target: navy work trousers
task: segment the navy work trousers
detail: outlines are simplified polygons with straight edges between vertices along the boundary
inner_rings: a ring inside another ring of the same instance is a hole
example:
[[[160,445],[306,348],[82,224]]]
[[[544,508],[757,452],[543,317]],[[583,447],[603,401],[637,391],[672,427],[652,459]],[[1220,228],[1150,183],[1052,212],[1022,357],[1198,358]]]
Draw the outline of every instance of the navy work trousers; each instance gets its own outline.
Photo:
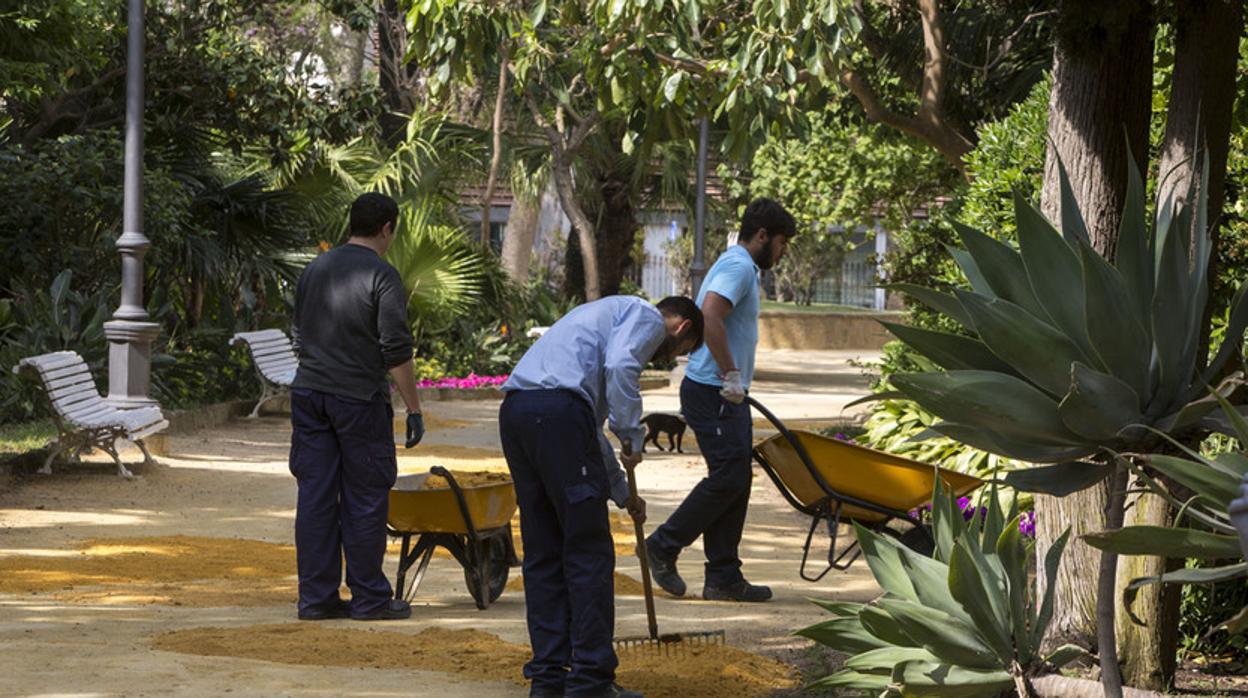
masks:
[[[722,399],[719,388],[684,379],[680,389],[682,415],[693,432],[708,468],[708,475],[699,482],[671,516],[648,540],[665,558],[674,556],[702,535],[706,557],[705,584],[722,588],[741,582],[739,548],[748,507],[752,478],[751,460],[752,440],[752,424],[749,407],[745,404],[737,405]]]
[[[592,410],[580,396],[566,390],[534,390],[509,392],[500,409],[500,433],[504,453],[513,479],[519,505],[524,552],[523,571],[527,620],[533,656],[524,669],[535,690],[572,695],[598,693],[610,688],[618,662],[613,647],[614,613],[614,551],[606,502],[609,488]]]
[[[393,430],[393,407],[380,395],[366,402],[313,390],[292,390],[291,407],[293,431],[289,468],[299,483],[295,532],[299,586],[299,610],[328,610],[339,602],[343,557],[346,561],[346,580],[352,594],[352,615],[367,614],[389,603],[393,590],[383,571],[389,491],[395,483],[397,468]]]

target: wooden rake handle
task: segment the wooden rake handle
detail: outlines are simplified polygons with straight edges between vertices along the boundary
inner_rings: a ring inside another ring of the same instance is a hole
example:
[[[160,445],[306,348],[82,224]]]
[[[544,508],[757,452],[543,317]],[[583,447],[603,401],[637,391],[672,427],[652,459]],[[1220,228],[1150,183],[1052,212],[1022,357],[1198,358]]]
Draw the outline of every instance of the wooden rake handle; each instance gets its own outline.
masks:
[[[633,516],[636,542],[636,550],[640,563],[647,616],[649,635],[651,639],[655,640],[659,638],[652,585],[647,556],[643,523]],[[638,492],[633,465],[625,465],[630,497],[636,499]],[[630,444],[625,443],[622,450],[625,456],[631,455],[631,448]]]

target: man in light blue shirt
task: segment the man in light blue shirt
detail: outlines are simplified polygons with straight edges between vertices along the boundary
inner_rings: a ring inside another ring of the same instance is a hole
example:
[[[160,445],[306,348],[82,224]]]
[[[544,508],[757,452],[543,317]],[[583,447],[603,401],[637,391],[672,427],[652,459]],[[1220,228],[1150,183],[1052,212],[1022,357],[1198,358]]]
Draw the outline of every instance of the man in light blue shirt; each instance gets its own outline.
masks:
[[[795,220],[778,202],[759,198],[746,207],[737,243],[719,257],[709,271],[697,298],[705,319],[705,345],[691,355],[680,393],[682,413],[693,432],[708,466],[708,476],[701,480],[668,520],[646,539],[650,572],[656,583],[674,596],[683,596],[687,586],[676,570],[676,561],[681,551],[702,535],[707,560],[702,598],[709,600],[765,601],[771,598],[771,589],[745,581],[738,551],[748,507],[751,483],[752,422],[749,407],[743,404],[753,376],[760,306],[758,272],[773,267],[784,255],[790,238],[796,234]]]
[[[499,416],[501,441],[519,503],[524,554],[523,572],[528,626],[534,658],[525,665],[525,675],[531,682],[531,696],[641,696],[615,685],[613,568],[614,550],[606,504],[607,498],[644,522],[645,500],[630,498],[626,476],[603,429],[604,421],[625,447],[622,457],[630,466],[640,462],[645,433],[641,425],[640,373],[650,360],[668,361],[701,345],[703,330],[702,313],[688,297],[670,297],[654,305],[634,296],[613,296],[577,307],[552,326],[524,355],[503,387],[506,394]]]

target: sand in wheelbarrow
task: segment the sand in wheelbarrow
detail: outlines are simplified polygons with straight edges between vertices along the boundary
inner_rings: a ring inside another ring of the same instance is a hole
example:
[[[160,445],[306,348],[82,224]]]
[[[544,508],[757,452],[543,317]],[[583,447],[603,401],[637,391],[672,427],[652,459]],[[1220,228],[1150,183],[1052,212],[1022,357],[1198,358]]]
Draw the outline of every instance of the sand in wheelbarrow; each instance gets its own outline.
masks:
[[[80,542],[74,549],[39,555],[19,555],[0,557],[0,593],[53,593],[58,600],[90,603],[174,605],[198,607],[235,606],[266,606],[292,602],[296,599],[294,547],[253,540],[183,536],[92,539]]]
[[[450,473],[461,488],[469,488],[508,483],[512,481],[509,473],[493,471],[461,471],[451,470]],[[430,474],[422,484],[421,490],[429,490],[448,489],[450,484],[444,476]]]
[[[204,656],[223,656],[292,664],[443,672],[478,681],[509,681],[523,685],[522,666],[531,657],[528,646],[510,643],[483,631],[428,628],[416,634],[348,628],[340,624],[287,624],[216,628],[197,628],[162,634],[151,642],[153,649]],[[683,698],[755,697],[798,685],[791,666],[729,646],[691,646],[676,654],[661,656],[638,651],[621,653],[617,681],[652,698],[671,696]]]
[[[641,596],[645,593],[641,582],[618,571],[614,573],[614,591],[616,596]],[[524,590],[523,576],[518,574],[509,581],[506,586],[506,590],[519,592]]]

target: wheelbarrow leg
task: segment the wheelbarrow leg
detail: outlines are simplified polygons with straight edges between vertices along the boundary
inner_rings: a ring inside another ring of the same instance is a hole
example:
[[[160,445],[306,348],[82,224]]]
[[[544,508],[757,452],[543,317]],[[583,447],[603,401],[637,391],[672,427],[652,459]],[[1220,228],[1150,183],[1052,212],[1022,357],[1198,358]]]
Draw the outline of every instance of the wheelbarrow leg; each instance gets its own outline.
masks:
[[[435,546],[431,545],[424,550],[419,563],[410,589],[404,598],[404,600],[410,601],[414,596],[422,580],[429,565]]]
[[[394,592],[395,599],[402,599],[406,572],[410,565],[408,557],[410,542],[410,534],[404,533],[401,537],[401,548]]]

